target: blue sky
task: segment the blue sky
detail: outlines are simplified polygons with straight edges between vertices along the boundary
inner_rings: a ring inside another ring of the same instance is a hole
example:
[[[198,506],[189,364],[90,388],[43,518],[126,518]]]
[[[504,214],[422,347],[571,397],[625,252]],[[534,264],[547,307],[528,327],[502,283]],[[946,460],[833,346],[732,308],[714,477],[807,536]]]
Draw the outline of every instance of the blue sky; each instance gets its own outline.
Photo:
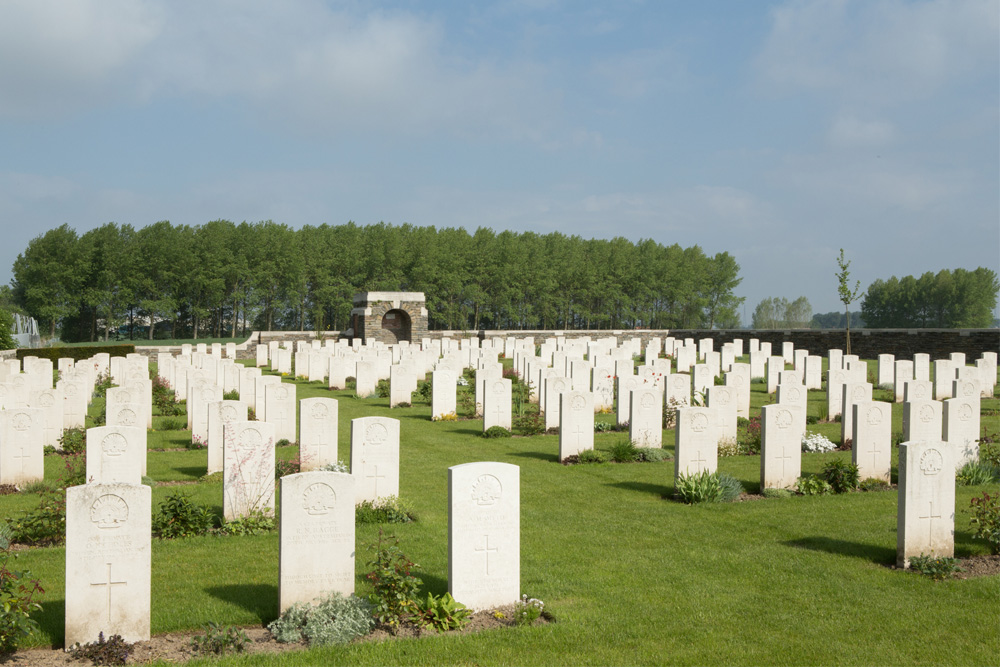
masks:
[[[834,275],[841,246],[863,288],[877,278],[983,265],[1000,272],[1000,4],[993,0],[808,0],[784,2],[516,0],[492,2],[353,2],[224,0],[4,0],[0,10],[0,281],[9,281],[12,262],[32,238],[66,222],[80,233],[110,221],[141,227],[160,220],[195,225],[222,218],[236,222],[272,219],[292,226],[379,222],[629,238],[733,253],[740,265],[747,320],[761,298],[806,296],[817,313],[840,309]]]

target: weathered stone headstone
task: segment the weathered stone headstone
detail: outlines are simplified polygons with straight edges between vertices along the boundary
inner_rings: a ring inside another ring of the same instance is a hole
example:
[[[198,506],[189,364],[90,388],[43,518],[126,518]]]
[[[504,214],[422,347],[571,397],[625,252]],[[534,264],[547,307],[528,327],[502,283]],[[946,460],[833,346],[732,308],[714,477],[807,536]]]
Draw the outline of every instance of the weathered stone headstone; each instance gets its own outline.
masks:
[[[355,479],[352,475],[327,471],[311,471],[281,477],[281,499],[279,538],[279,614],[296,603],[311,603],[314,599],[333,592],[349,595],[354,592],[355,565]]]
[[[737,392],[734,387],[718,385],[708,388],[707,406],[716,411],[717,439],[736,440],[738,434],[737,423]]]
[[[140,484],[146,456],[144,428],[121,426],[106,426],[86,429],[86,479],[88,483],[111,484]]]
[[[852,407],[854,403],[871,401],[873,388],[871,384],[866,382],[848,382],[843,385],[842,400],[841,443],[845,442],[853,437],[853,411]]]
[[[903,403],[903,441],[940,441],[942,437],[943,424],[942,409],[942,402],[926,400]]]
[[[899,445],[898,479],[897,540],[897,567],[909,567],[911,557],[921,555],[937,557],[954,557],[955,488],[955,466],[951,448],[940,441],[930,440],[915,442],[905,442]]]
[[[802,428],[797,424],[804,421],[804,409],[796,406],[772,404],[763,406],[761,410],[761,488],[792,488],[801,474],[801,440]]]
[[[903,402],[904,386],[905,382],[914,380],[913,369],[913,362],[909,360],[896,360],[895,364],[894,381],[895,402]]]
[[[661,448],[662,442],[663,397],[660,392],[651,388],[641,388],[632,391],[630,402],[629,438],[638,447]]]
[[[631,392],[642,387],[642,380],[635,375],[623,376],[616,377],[617,393],[616,424],[621,425],[625,424],[630,420],[631,400]],[[548,422],[546,426],[548,429]]]
[[[476,462],[448,468],[449,530],[448,552],[449,570],[448,589],[455,600],[474,610],[486,609],[513,604],[520,596],[520,503],[518,466],[504,463]]]
[[[818,390],[822,389],[822,357],[817,355],[808,355],[805,360],[804,369],[805,367],[804,382],[808,390]]]
[[[44,388],[31,391],[29,406],[40,410],[43,432],[42,441],[44,446],[50,446],[56,448],[61,448],[60,440],[63,433],[65,403],[61,389]]]
[[[560,400],[559,444],[559,459],[563,460],[584,450],[593,449],[594,445],[594,395],[589,392],[572,390],[561,393]]]
[[[226,521],[244,517],[256,512],[273,513],[274,508],[275,450],[274,428],[272,424],[256,421],[234,421],[224,425],[223,510]]]
[[[780,356],[771,356],[767,358],[765,378],[767,387],[767,393],[772,394],[776,392],[779,381],[779,375],[784,369],[784,358]]]
[[[704,471],[711,473],[717,470],[719,436],[717,424],[717,410],[712,408],[688,407],[676,409],[675,481],[682,475],[698,474]]]
[[[151,488],[144,485],[120,484],[88,484],[66,488],[66,509],[65,646],[70,647],[77,643],[96,642],[100,633],[107,637],[118,634],[127,642],[145,641],[150,639],[151,578]]]
[[[877,401],[859,401],[852,404],[852,462],[859,467],[859,480],[874,478],[890,481],[892,449],[891,434],[892,423],[891,404]]]
[[[356,395],[361,398],[366,398],[376,393],[378,379],[378,364],[372,361],[358,361],[356,364],[355,376],[356,384]]]
[[[42,413],[40,409],[30,408],[14,408],[0,411],[0,484],[11,484],[22,486],[29,482],[42,480],[44,476]]]
[[[290,383],[280,382],[265,387],[266,421],[274,425],[276,441],[287,440],[291,442],[297,442],[296,417],[297,400],[296,391],[296,385]]]
[[[947,399],[943,402],[942,418],[942,427],[943,439],[952,448],[957,470],[969,462],[979,461],[980,416],[980,401],[978,396],[971,398],[964,397]]]
[[[954,368],[950,359],[939,359],[933,361],[934,375],[934,400],[944,400],[952,397],[952,383],[954,379]]]
[[[562,393],[570,390],[571,383],[568,378],[561,376],[549,377],[545,379],[542,410],[544,414],[546,430],[553,428],[558,428],[560,424],[560,398]],[[629,376],[637,378],[633,382],[640,382],[637,376]]]
[[[734,387],[736,391],[736,398],[737,416],[745,419],[749,418],[751,390],[750,385],[751,377],[749,364],[734,363],[731,369],[725,376],[726,386]]]
[[[455,373],[449,370],[434,370],[432,374],[432,420],[439,420],[446,416],[456,414],[457,408],[457,382]]]
[[[510,379],[502,378],[489,381],[484,388],[483,425],[484,432],[495,425],[509,430],[512,426],[512,406],[511,401],[512,383]]]
[[[248,408],[242,401],[226,400],[209,402],[207,407],[208,423],[207,460],[207,474],[222,471],[224,466],[224,434],[226,425],[233,422],[243,422],[248,420]]]
[[[301,471],[317,470],[328,464],[338,462],[339,405],[336,399],[317,397],[300,400],[299,430],[300,466]]]
[[[931,381],[912,380],[904,383],[904,402],[931,400],[933,397],[933,385]]]
[[[356,480],[356,502],[377,500],[384,497],[399,495],[399,458],[400,424],[399,420],[385,417],[366,417],[351,420],[351,470]]]

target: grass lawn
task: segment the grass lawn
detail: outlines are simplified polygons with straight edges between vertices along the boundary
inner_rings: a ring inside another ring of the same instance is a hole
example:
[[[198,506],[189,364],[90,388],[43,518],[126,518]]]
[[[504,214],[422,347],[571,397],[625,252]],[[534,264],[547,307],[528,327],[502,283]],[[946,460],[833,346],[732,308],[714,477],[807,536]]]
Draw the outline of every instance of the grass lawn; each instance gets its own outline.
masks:
[[[275,656],[230,657],[210,664],[240,665],[531,664],[751,664],[755,665],[996,664],[1000,649],[1000,576],[938,582],[894,569],[896,541],[896,491],[688,506],[669,500],[673,490],[673,463],[563,465],[558,462],[558,436],[482,439],[482,421],[430,422],[430,407],[415,394],[413,408],[388,409],[388,399],[355,399],[349,391],[330,391],[320,384],[297,381],[299,399],[322,395],[339,399],[339,458],[349,459],[350,419],[372,414],[401,419],[401,495],[417,510],[418,522],[390,527],[404,552],[419,565],[425,589],[440,594],[447,590],[447,467],[486,459],[517,464],[521,471],[521,591],[543,600],[557,622],[542,626],[359,644]],[[152,633],[198,628],[208,623],[257,625],[272,621],[277,613],[278,539],[277,532],[257,537],[206,537],[152,542]],[[147,474],[157,482],[196,482],[182,486],[153,486],[153,506],[180,488],[221,515],[222,483],[196,481],[205,473],[205,450],[168,451],[190,442],[189,432],[157,430],[149,435],[150,451]],[[51,546],[22,552],[16,566],[30,569],[46,589],[38,619],[43,628],[26,643],[61,647],[63,637],[64,548]],[[955,556],[989,553],[985,543],[971,538],[969,498],[993,487],[959,487],[957,493]],[[759,456],[722,457],[718,468],[741,480],[749,493],[759,491]],[[367,594],[366,565],[378,527],[363,525],[357,527],[357,593]],[[850,459],[850,451],[803,455],[803,473],[817,473],[828,459]],[[1000,433],[1000,399],[983,400],[983,431]],[[0,496],[0,508],[5,517],[34,504],[30,495]],[[752,384],[753,414],[770,401],[763,384]],[[808,428],[840,441],[840,423],[819,423]],[[825,411],[826,392],[809,392],[811,416]],[[597,433],[597,448],[606,450],[623,434]],[[62,461],[53,455],[46,459],[46,478],[54,478]],[[894,431],[901,429],[901,405],[893,406]],[[673,453],[673,431],[664,432],[664,448]],[[278,457],[292,458],[297,448],[284,447]]]

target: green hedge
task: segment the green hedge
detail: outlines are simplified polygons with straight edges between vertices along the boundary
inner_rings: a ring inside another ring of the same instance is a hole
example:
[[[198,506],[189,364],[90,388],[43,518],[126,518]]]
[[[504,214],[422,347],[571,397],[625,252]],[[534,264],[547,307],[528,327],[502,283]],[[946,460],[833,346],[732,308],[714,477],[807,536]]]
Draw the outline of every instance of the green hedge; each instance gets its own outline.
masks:
[[[75,361],[88,358],[100,353],[107,353],[111,356],[118,356],[122,357],[135,352],[136,346],[132,344],[116,344],[114,345],[73,347],[17,348],[16,355],[18,360],[22,360],[26,356],[33,356],[45,359],[50,359],[54,362],[61,358],[71,358]]]

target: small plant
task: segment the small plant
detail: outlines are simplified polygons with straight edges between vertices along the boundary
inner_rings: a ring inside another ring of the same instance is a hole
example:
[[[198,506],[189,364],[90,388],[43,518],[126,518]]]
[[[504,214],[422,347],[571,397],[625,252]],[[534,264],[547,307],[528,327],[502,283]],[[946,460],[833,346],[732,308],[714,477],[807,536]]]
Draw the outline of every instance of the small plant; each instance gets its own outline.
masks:
[[[611,432],[615,431],[614,424],[610,422],[600,421],[595,420],[594,424],[594,428],[595,432]]]
[[[581,451],[577,455],[577,462],[582,464],[595,463],[603,463],[607,461],[607,455],[603,450],[589,449]]]
[[[873,492],[889,490],[891,486],[887,480],[879,478],[866,478],[859,483],[859,490],[867,492]]]
[[[90,660],[93,665],[104,666],[115,666],[126,665],[129,657],[134,649],[134,645],[125,641],[121,635],[116,634],[105,639],[101,631],[96,642],[90,642],[82,645],[78,643],[69,650],[73,657],[78,660]]]
[[[513,419],[513,428],[519,435],[528,436],[532,436],[544,433],[545,429],[544,418],[540,413],[535,411],[529,412],[525,411],[524,413],[518,416]]]
[[[386,398],[390,397],[390,386],[389,381],[384,379],[380,379],[377,383],[375,392],[378,398]]]
[[[417,392],[425,402],[430,403],[432,402],[433,389],[432,380],[419,382]]]
[[[443,414],[433,417],[432,416],[432,421],[445,421],[449,422],[458,420],[457,414],[453,412],[445,414]]]
[[[748,419],[737,418],[738,432],[737,439],[740,445],[741,451],[747,454],[754,455],[760,454],[761,448],[761,427],[759,416]]]
[[[958,484],[965,486],[978,486],[993,483],[1000,480],[1000,468],[994,466],[983,461],[968,461],[956,474],[956,480]]]
[[[159,422],[159,431],[175,431],[184,430],[186,426],[185,422],[183,420],[175,418],[162,418]]]
[[[413,406],[410,402],[402,401],[393,405],[392,407],[399,408],[409,408]]]
[[[721,438],[718,442],[718,456],[723,457],[738,456],[741,452],[738,440],[731,438]]]
[[[373,569],[365,576],[374,589],[369,598],[374,608],[372,613],[375,619],[394,633],[402,622],[411,616],[417,608],[416,595],[422,581],[411,572],[420,567],[407,558],[398,547],[398,539],[393,536],[386,537],[380,529],[377,542],[368,547],[375,552],[374,560],[368,563]]]
[[[86,429],[82,428],[75,428],[65,429],[59,440],[63,454],[77,454],[85,452],[86,448]]]
[[[187,537],[209,533],[213,523],[213,514],[207,506],[193,502],[188,495],[182,492],[177,492],[168,496],[160,505],[152,520],[152,535],[164,539]]]
[[[327,471],[342,473],[350,473],[350,466],[342,461],[338,461],[335,463],[331,463],[327,464],[320,468],[320,470]]]
[[[712,473],[705,471],[688,475],[681,474],[677,480],[675,490],[675,498],[687,504],[694,504],[706,502],[731,502],[740,496],[743,490],[742,484],[736,479],[725,473]]]
[[[26,494],[39,494],[51,490],[52,487],[47,483],[41,480],[35,480],[25,484],[20,488],[20,492]],[[0,495],[6,495],[18,492],[18,488],[10,484],[2,484],[0,487]]]
[[[614,443],[609,452],[611,460],[618,463],[631,463],[637,461],[639,456],[638,448],[627,437]]]
[[[992,554],[1000,554],[1000,495],[991,495],[984,491],[981,496],[973,497],[970,502],[970,508],[973,515],[969,522],[977,527],[973,537],[985,540],[989,544]]]
[[[279,643],[289,643],[305,641],[314,646],[348,643],[358,637],[368,634],[375,624],[371,605],[368,601],[353,595],[345,596],[336,591],[318,599],[316,604],[297,603],[289,608],[277,619],[266,627]]]
[[[283,438],[276,441],[275,446],[276,448],[281,447],[287,447],[293,444],[288,438]]]
[[[487,429],[482,433],[481,437],[488,439],[499,438],[508,438],[512,436],[511,431],[499,425],[495,425]]]
[[[844,493],[857,490],[859,483],[859,470],[856,464],[840,460],[833,460],[825,464],[822,471],[821,476],[831,487],[834,493]]]
[[[793,495],[792,491],[788,489],[770,488],[766,488],[762,490],[762,495],[766,498],[788,498]]]
[[[229,625],[223,626],[213,621],[203,626],[205,635],[196,635],[191,638],[190,645],[192,650],[197,653],[210,653],[218,655],[224,655],[230,653],[242,653],[250,643],[250,639],[242,629]]]
[[[909,558],[910,569],[915,572],[930,577],[934,580],[939,581],[952,577],[955,573],[963,571],[958,565],[958,560],[950,557],[937,557],[922,554],[918,556],[913,556]]]
[[[276,479],[280,478],[286,475],[300,473],[301,465],[299,456],[291,459],[278,459],[275,464],[275,475]]]
[[[1000,469],[1000,442],[993,441],[989,442],[985,442],[986,438],[982,438],[979,453],[979,460],[996,468]]]
[[[266,510],[255,510],[246,516],[236,519],[228,521],[224,521],[218,531],[219,535],[240,536],[259,535],[270,531],[275,528],[275,520],[272,514]]]
[[[31,578],[31,574],[28,570],[21,571],[9,569],[8,563],[18,557],[10,552],[12,534],[9,526],[3,525],[0,528],[0,656],[5,656],[15,651],[20,640],[39,628],[38,623],[29,616],[32,612],[41,610],[41,605],[33,601],[35,595],[44,592],[38,581]]]
[[[65,491],[62,487],[41,491],[38,505],[34,510],[26,512],[20,516],[7,519],[7,525],[10,529],[12,539],[18,543],[36,546],[42,546],[60,544],[65,540],[66,518]]]
[[[418,599],[416,604],[415,623],[420,626],[433,628],[438,632],[461,629],[471,620],[472,612],[462,604],[455,601],[451,594],[446,592],[443,596],[435,596],[428,592],[426,599]]]
[[[539,599],[531,598],[527,595],[523,594],[520,600],[515,603],[514,618],[516,624],[520,626],[528,626],[533,624],[537,619],[541,617],[544,611],[544,602]]]
[[[105,372],[97,375],[95,380],[93,396],[97,398],[105,398],[107,389],[115,386],[112,381],[109,370]]]
[[[832,493],[832,488],[829,482],[816,475],[807,475],[799,478],[796,482],[796,489],[799,494],[808,496],[817,495],[824,495]]]
[[[356,523],[361,524],[404,523],[412,522],[416,516],[409,506],[396,496],[386,496],[373,501],[364,500],[356,506]]]
[[[829,452],[836,450],[836,445],[824,436],[817,433],[807,432],[801,441],[801,452]]]
[[[207,441],[203,440],[201,436],[194,434],[192,434],[190,443],[185,443],[186,448],[190,450],[198,450],[207,448]]]
[[[644,462],[661,462],[668,459],[667,452],[661,448],[651,447],[637,447],[638,460]]]
[[[223,400],[240,400],[240,395],[239,391],[234,389],[226,392],[223,395]]]

